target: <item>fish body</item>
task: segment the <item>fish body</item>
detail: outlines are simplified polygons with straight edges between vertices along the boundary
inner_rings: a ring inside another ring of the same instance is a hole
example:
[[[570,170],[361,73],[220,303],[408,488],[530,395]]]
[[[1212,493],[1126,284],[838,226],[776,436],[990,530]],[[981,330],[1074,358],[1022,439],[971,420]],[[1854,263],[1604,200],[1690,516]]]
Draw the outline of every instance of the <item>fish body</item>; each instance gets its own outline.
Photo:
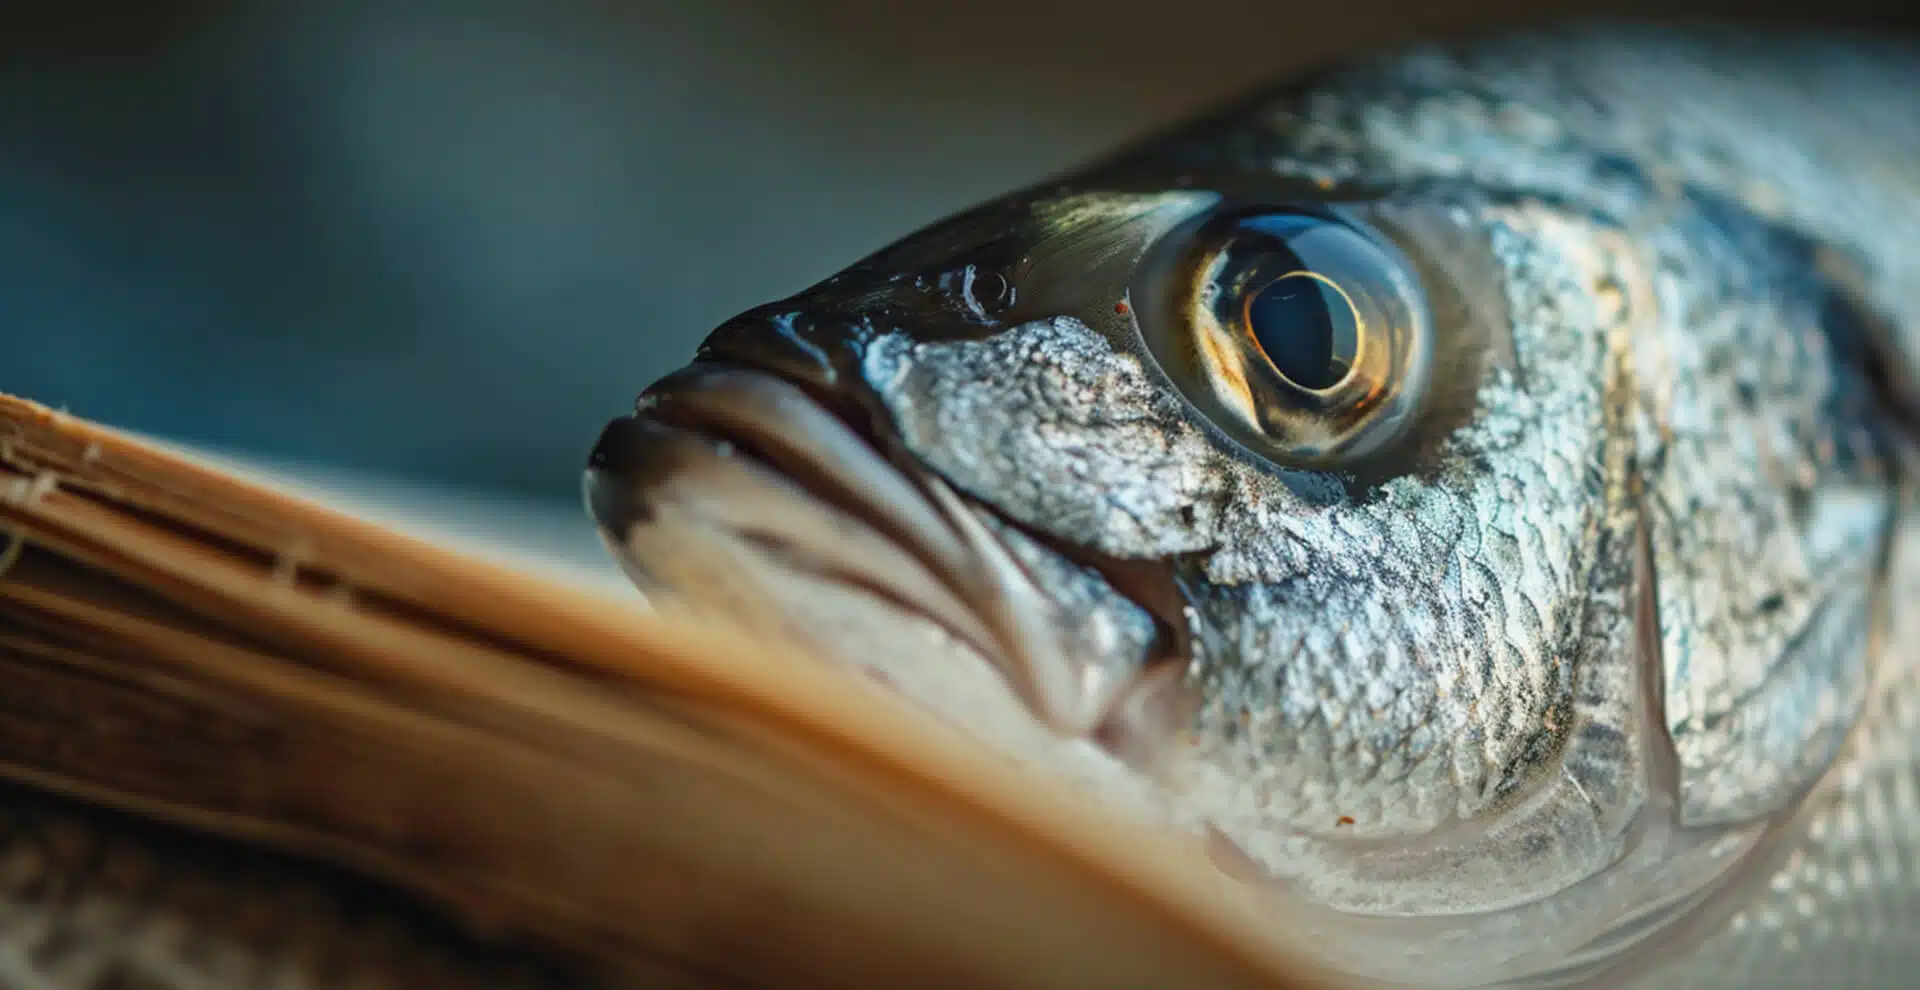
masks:
[[[1275,929],[1357,978],[1392,985],[1890,986],[1906,978],[1920,929],[1920,679],[1908,609],[1920,587],[1911,468],[1920,312],[1920,52],[1872,39],[1619,28],[1550,31],[1405,50],[1327,68],[1089,167],[928,227],[801,294],[731,320],[602,437],[588,474],[588,502],[617,558],[657,598],[800,639],[1024,764],[1122,810],[1202,838]]]
[[[1898,987],[1920,961],[1920,628],[1920,518],[1911,505],[1915,369],[1920,350],[1920,52],[1890,41],[1699,30],[1566,29],[1391,52],[1323,69],[1088,167],[915,233],[809,290],[733,319],[604,434],[588,469],[587,500],[605,541],[654,602],[794,641],[863,674],[877,706],[904,699],[1042,781],[1204,845],[1232,901],[1275,939],[1370,986]],[[347,553],[325,571],[290,557],[281,599],[235,594],[249,623],[226,629],[157,592],[96,580],[9,529],[0,649],[9,687],[0,806],[0,985],[25,987],[578,986],[623,979],[395,905],[391,891],[286,858],[164,833],[124,809],[415,880],[485,922],[548,909],[647,976],[659,945],[725,963],[800,922],[738,891],[700,890],[635,835],[690,848],[632,780],[694,780],[677,813],[741,780],[791,780],[716,744],[732,721],[639,721],[614,682],[541,666],[542,647],[495,634],[468,601],[435,614],[421,550],[384,583]],[[107,505],[141,475],[90,441],[58,458],[8,436],[6,512],[53,500],[83,565],[126,550]],[[256,566],[244,541],[195,546],[168,511],[195,505],[190,484],[145,491],[166,535],[133,562],[182,600],[221,592],[189,578]],[[637,760],[636,738],[719,761],[687,779]],[[94,800],[134,788],[117,815],[46,797],[18,781]],[[144,663],[85,651],[133,632],[155,651]],[[865,877],[937,897],[962,876]],[[849,824],[809,793],[781,820]],[[208,518],[259,537],[253,512],[199,505]],[[434,667],[463,629],[476,668]],[[800,844],[855,872],[847,841]],[[607,904],[664,920],[648,940]],[[860,957],[826,937],[821,957]]]

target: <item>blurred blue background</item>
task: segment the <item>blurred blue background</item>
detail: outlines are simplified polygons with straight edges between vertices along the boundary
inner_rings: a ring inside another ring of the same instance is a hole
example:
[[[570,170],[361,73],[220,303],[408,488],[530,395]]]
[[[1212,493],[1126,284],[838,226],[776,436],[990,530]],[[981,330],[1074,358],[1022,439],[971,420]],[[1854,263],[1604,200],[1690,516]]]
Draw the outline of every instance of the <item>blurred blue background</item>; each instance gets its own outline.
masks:
[[[792,292],[924,222],[1078,160],[1301,62],[1434,30],[1592,6],[1487,0],[1443,6],[1394,0],[1317,5],[1231,0],[978,0],[972,3],[506,0],[228,4],[155,1],[129,5],[23,5],[0,24],[0,388],[116,425],[237,452],[572,505],[580,465],[600,426],[650,380],[684,361],[706,329],[745,307]],[[1870,12],[1864,1],[1828,15]]]

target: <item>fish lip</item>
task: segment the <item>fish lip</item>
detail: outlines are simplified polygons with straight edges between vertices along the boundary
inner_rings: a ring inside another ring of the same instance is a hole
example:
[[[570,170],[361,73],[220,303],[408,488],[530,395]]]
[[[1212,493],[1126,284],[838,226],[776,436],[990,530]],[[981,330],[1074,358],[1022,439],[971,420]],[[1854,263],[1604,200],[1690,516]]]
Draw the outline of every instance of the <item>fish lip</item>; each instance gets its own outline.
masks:
[[[1131,679],[1102,688],[1054,633],[1054,606],[999,536],[979,516],[992,508],[957,494],[943,479],[901,449],[887,450],[882,429],[859,430],[798,384],[774,372],[707,361],[682,370],[646,391],[632,414],[609,422],[591,453],[582,484],[586,505],[609,547],[638,581],[647,565],[622,550],[633,527],[655,525],[659,499],[688,496],[667,489],[689,481],[688,471],[729,458],[757,465],[795,484],[773,498],[812,502],[804,511],[833,511],[854,519],[921,570],[916,574],[888,553],[849,547],[819,548],[832,577],[876,592],[969,642],[993,664],[1035,717],[1058,734],[1091,738],[1132,766],[1156,766],[1172,732],[1191,707],[1169,665],[1148,656]],[[786,529],[757,537],[806,543],[819,537]],[[1073,550],[1042,541],[1050,550],[1077,561]]]

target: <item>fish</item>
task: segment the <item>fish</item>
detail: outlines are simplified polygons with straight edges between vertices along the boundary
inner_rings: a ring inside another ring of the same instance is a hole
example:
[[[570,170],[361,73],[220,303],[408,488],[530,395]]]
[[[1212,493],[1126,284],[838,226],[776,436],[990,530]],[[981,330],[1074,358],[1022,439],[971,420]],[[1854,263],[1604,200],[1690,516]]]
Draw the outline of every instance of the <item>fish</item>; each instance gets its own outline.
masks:
[[[1416,44],[1320,66],[1071,171],[929,225],[804,290],[721,323],[685,367],[650,385],[595,443],[582,488],[601,538],[654,608],[723,620],[791,644],[1061,792],[1200,843],[1267,930],[1366,987],[1883,987],[1905,984],[1920,948],[1920,514],[1914,506],[1920,307],[1920,49],[1901,39],[1733,28],[1583,24]]]
[[[1916,220],[1920,62],[1910,42],[1696,28],[1567,27],[1406,47],[1321,67],[1096,162],[914,233],[805,291],[731,319],[591,445],[581,531],[597,531],[641,597],[578,593],[521,559],[500,566],[259,485],[234,469],[0,395],[0,985],[38,987],[865,985],[992,986],[1897,986],[1907,982],[1920,899],[1913,609],[1920,585],[1913,493]]]

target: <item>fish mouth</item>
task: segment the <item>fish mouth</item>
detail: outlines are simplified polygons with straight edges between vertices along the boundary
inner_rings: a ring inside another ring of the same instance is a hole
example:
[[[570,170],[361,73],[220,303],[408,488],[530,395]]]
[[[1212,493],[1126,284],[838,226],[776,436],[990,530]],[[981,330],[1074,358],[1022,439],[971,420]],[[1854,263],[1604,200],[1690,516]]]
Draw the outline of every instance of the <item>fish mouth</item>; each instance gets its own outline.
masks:
[[[1012,523],[978,500],[966,497],[887,438],[884,426],[861,430],[798,385],[774,373],[729,364],[697,363],[650,387],[631,414],[608,424],[591,454],[583,481],[586,504],[608,548],[642,590],[695,599],[805,639],[807,631],[760,595],[766,581],[815,581],[858,592],[932,624],[984,657],[1033,717],[1058,735],[1090,738],[1129,764],[1143,769],[1158,765],[1194,704],[1185,685],[1187,637],[1177,633],[1157,635],[1144,654],[1118,666],[1090,646],[1063,638],[1059,604],[1022,562],[1005,535]],[[1097,572],[1123,597],[1158,617],[1178,604],[1151,569],[1122,561],[1092,561],[1082,552],[1028,533],[1049,551]]]

